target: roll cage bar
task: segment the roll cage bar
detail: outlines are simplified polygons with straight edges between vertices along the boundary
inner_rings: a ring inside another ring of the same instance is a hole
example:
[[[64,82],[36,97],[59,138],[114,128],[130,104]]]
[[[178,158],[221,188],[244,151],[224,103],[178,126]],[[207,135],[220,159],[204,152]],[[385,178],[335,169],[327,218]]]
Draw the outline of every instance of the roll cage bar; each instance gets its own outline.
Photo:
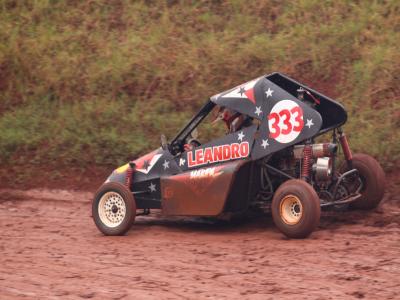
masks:
[[[174,155],[180,151],[181,146],[194,129],[198,126],[201,122],[211,111],[211,110],[217,105],[209,100],[207,102],[200,110],[188,123],[177,135],[172,141],[169,147],[170,152]]]

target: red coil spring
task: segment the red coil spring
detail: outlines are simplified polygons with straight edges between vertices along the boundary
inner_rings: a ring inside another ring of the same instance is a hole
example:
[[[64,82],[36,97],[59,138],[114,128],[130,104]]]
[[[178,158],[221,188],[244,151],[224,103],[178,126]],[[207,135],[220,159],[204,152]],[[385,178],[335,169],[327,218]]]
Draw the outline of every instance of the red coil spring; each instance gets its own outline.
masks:
[[[310,145],[305,145],[303,151],[303,156],[301,174],[301,178],[304,180],[308,180],[310,177],[311,164],[312,156],[312,146]]]
[[[329,148],[329,143],[323,143],[323,152],[324,156],[330,156],[332,155],[331,152],[330,153],[328,146]]]
[[[128,170],[127,168],[126,177],[125,185],[129,190],[131,185],[131,180],[133,172],[133,171],[132,167],[129,166]]]

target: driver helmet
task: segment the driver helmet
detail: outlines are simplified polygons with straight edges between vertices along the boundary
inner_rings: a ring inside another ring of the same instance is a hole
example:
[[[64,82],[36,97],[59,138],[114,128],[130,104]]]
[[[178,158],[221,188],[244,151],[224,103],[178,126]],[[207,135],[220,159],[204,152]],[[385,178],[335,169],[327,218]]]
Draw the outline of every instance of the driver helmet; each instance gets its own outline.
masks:
[[[225,121],[224,122],[229,132],[234,132],[240,129],[241,125],[242,125],[244,120],[244,116],[238,112],[235,111],[231,109],[221,106],[218,111],[217,116],[213,123],[219,120]]]

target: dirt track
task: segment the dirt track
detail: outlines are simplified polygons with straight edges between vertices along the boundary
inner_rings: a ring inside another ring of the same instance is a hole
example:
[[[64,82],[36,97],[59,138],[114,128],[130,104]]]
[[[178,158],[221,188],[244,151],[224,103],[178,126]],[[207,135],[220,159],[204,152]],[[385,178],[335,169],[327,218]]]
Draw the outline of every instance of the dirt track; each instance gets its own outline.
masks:
[[[343,299],[361,298],[370,299],[400,299],[400,210],[397,199],[386,196],[385,203],[375,212],[366,214],[358,212],[336,214],[323,217],[319,228],[308,240],[287,240],[275,229],[269,217],[249,218],[233,223],[196,219],[165,219],[155,214],[150,217],[137,217],[137,223],[126,237],[103,237],[94,225],[90,216],[90,194],[58,191],[37,191],[19,192],[2,190],[0,201],[0,299],[80,299],[85,298],[108,299]]]

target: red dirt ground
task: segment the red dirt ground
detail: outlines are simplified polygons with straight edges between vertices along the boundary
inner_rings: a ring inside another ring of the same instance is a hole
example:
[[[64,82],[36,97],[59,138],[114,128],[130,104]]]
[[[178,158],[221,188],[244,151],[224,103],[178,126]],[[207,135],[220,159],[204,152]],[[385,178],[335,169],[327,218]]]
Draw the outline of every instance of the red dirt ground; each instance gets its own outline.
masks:
[[[165,218],[154,212],[148,217],[138,217],[135,225],[125,237],[105,237],[100,234],[90,216],[90,203],[91,193],[56,190],[0,190],[0,299],[231,299],[400,299],[400,199],[397,193],[398,187],[391,185],[381,206],[375,212],[350,212],[325,214],[318,229],[310,238],[303,240],[289,240],[276,230],[269,216],[252,213],[238,221],[226,222],[192,218]]]

